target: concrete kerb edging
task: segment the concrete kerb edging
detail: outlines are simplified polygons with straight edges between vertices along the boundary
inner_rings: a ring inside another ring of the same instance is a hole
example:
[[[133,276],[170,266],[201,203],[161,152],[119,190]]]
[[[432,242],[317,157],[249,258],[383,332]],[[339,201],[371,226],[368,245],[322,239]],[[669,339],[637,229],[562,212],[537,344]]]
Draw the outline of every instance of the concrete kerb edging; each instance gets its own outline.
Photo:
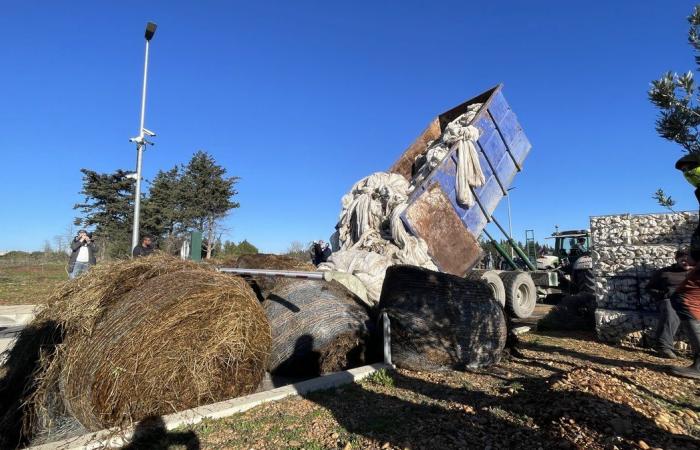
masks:
[[[295,395],[302,395],[310,392],[327,389],[361,380],[381,369],[393,369],[392,364],[378,363],[331,374],[297,383],[250,395],[199,407],[168,415],[163,417],[166,429],[171,430],[181,426],[194,425],[205,419],[215,419],[224,418],[248,410],[264,403],[280,400]],[[76,437],[37,446],[29,448],[35,450],[66,450],[81,449],[86,450],[109,447],[122,446],[128,443],[132,436],[134,431],[133,427],[125,430],[109,429],[94,432]]]

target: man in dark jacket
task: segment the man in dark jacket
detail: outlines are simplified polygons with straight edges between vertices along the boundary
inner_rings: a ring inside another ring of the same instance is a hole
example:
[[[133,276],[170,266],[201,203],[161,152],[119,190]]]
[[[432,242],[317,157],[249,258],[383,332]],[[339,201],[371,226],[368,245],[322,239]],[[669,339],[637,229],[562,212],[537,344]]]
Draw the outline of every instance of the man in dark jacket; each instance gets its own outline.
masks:
[[[691,237],[690,255],[696,265],[677,289],[673,295],[671,301],[687,333],[689,342],[693,352],[693,363],[687,368],[672,367],[671,372],[676,375],[700,380],[700,223]],[[687,181],[696,188],[695,195],[700,205],[700,155],[689,154],[677,161],[676,168],[682,171]]]
[[[133,248],[132,257],[137,257],[148,256],[154,251],[154,247],[152,239],[150,235],[146,235],[142,237],[141,244]]]
[[[655,335],[656,349],[659,356],[675,360],[676,356],[673,350],[674,338],[679,326],[680,321],[671,303],[671,296],[685,279],[692,267],[689,254],[687,249],[679,249],[675,255],[676,263],[671,266],[665,267],[654,272],[645,289],[657,302],[659,317]]]
[[[82,273],[88,270],[90,266],[94,265],[96,262],[96,248],[90,234],[85,230],[79,230],[78,235],[73,240],[70,245],[72,252],[69,261],[69,278],[73,279]]]

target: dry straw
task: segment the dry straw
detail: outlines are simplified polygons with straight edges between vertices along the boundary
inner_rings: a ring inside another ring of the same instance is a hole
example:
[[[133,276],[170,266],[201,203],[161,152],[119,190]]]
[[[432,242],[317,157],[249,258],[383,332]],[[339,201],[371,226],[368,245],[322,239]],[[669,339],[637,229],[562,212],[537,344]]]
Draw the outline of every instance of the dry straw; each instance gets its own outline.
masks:
[[[22,335],[6,364],[18,375],[12,379],[4,378],[0,384],[0,395],[7,386],[21,385],[24,443],[29,436],[54,431],[69,418],[90,430],[129,423],[152,414],[165,414],[203,404],[253,392],[263,377],[270,347],[270,327],[264,312],[250,287],[240,278],[218,273],[211,267],[161,255],[98,265],[86,274],[62,286],[51,296],[46,307],[28,329],[28,333],[50,324],[51,338],[25,339],[29,345],[22,345]],[[31,358],[19,358],[23,348],[34,353]]]

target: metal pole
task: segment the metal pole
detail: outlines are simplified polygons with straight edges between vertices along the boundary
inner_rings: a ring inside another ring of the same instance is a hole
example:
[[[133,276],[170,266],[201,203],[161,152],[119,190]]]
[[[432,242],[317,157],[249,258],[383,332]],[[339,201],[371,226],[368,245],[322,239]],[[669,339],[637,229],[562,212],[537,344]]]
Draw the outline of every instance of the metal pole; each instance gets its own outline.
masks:
[[[507,200],[508,211],[509,227],[509,234],[512,238],[513,233],[512,232],[511,208],[510,201],[510,195],[508,191]],[[511,245],[510,248],[511,258],[513,258],[514,257],[513,248]],[[508,190],[509,192],[512,188]]]
[[[148,62],[149,50],[149,39],[146,40],[145,54],[144,71],[142,91],[141,114],[139,132],[137,146],[137,156],[136,179],[135,193],[134,216],[132,239],[132,244],[131,249],[135,248],[139,243],[140,215],[141,180],[142,172],[142,156],[145,144],[144,130],[145,112],[147,85]]]

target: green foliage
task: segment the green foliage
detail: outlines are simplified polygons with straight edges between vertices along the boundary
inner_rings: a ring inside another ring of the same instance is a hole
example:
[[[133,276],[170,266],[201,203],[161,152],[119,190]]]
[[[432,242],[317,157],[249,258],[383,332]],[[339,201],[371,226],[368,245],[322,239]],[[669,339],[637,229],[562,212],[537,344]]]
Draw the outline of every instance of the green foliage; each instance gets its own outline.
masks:
[[[238,192],[234,189],[239,177],[226,177],[226,169],[216,164],[212,156],[199,150],[185,167],[176,166],[167,171],[159,171],[149,186],[148,193],[143,195],[141,205],[141,235],[149,234],[157,239],[162,250],[175,253],[186,233],[191,230],[203,230],[205,237],[204,242],[208,257],[216,250],[223,251],[220,239],[219,223],[232,209],[240,207],[238,203],[231,200]],[[75,220],[75,224],[85,227],[94,227],[96,241],[101,254],[108,257],[120,257],[129,256],[131,252],[131,233],[133,225],[133,215],[134,179],[126,178],[127,172],[120,169],[109,175],[82,168],[83,178],[83,187],[81,194],[85,196],[85,201],[74,206],[83,215]],[[244,240],[238,254],[258,252],[256,248]]]
[[[212,156],[199,150],[184,168],[180,180],[180,217],[184,228],[203,230],[205,237],[205,241],[212,244],[216,242],[217,225],[231,210],[240,207],[239,203],[230,199],[237,194],[235,186],[240,177],[227,177],[225,168],[216,164]],[[207,256],[210,257],[214,245],[207,245]]]
[[[228,240],[224,242],[221,250],[218,254],[222,256],[238,256],[246,254],[255,254],[259,253],[259,249],[245,239],[237,244],[234,242]]]
[[[656,129],[660,136],[681,145],[686,152],[693,153],[700,152],[700,106],[692,71],[679,75],[669,71],[661,76],[658,80],[654,80],[648,94],[650,101],[661,111],[656,123]],[[700,66],[700,5],[695,7],[692,14],[687,18],[690,25],[688,36],[688,41],[694,50],[696,65]]]
[[[130,233],[133,217],[134,180],[126,177],[128,172],[120,169],[110,174],[99,173],[83,168],[83,187],[80,193],[85,197],[84,201],[73,206],[82,213],[82,217],[76,218],[75,224],[86,228],[94,226],[94,237],[101,255],[112,257],[121,257],[130,255]]]
[[[671,196],[666,196],[664,190],[660,188],[653,194],[652,198],[656,200],[659,205],[670,210],[672,212],[674,212],[673,207],[676,203]]]
[[[367,379],[370,383],[387,387],[394,387],[394,380],[390,373],[385,369],[380,369],[367,377]]]

